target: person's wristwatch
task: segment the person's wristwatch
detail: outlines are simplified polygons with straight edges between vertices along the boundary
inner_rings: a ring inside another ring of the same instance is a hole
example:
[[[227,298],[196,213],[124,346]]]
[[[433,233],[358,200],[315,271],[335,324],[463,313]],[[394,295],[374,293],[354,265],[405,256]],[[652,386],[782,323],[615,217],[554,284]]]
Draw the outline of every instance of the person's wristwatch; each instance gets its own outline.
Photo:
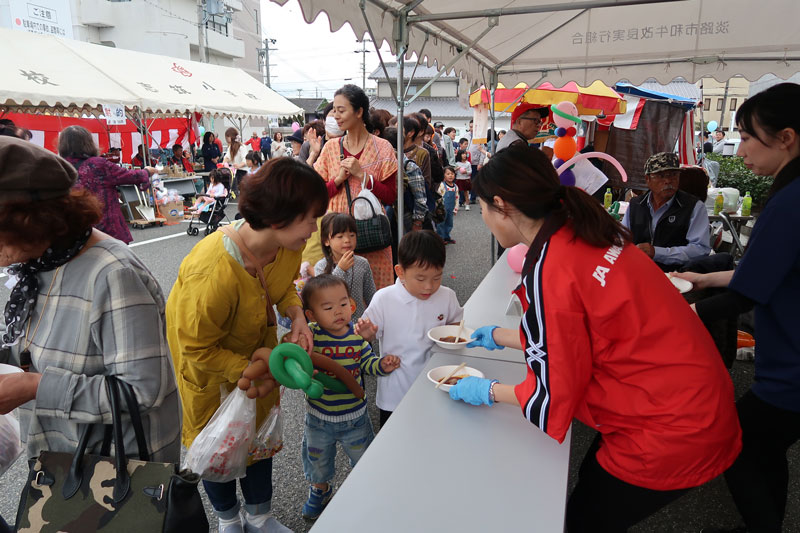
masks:
[[[492,406],[495,402],[495,394],[494,389],[495,385],[500,381],[496,380],[492,380],[489,390],[488,397],[489,401],[488,405]]]

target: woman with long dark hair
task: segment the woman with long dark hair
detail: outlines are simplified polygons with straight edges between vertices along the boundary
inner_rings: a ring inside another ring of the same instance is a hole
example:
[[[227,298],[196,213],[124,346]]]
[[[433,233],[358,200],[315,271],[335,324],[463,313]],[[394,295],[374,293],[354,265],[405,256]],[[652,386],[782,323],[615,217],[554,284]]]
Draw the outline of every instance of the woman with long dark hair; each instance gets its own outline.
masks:
[[[223,160],[235,169],[234,179],[232,185],[232,189],[234,197],[238,196],[240,183],[247,174],[246,154],[247,150],[244,149],[240,139],[238,129],[231,127],[226,130],[225,134],[226,140],[228,144],[228,148]]]
[[[338,127],[347,133],[337,141],[326,143],[314,167],[327,182],[330,200],[328,210],[342,213],[350,213],[345,186],[349,189],[351,198],[356,198],[364,186],[370,189],[383,205],[393,205],[397,196],[397,160],[393,149],[387,141],[369,133],[371,128],[369,120],[369,100],[361,88],[354,85],[346,85],[335,92],[333,110]],[[384,249],[361,254],[371,265],[376,286],[379,289],[392,284],[394,280],[391,247],[387,245]]]
[[[483,219],[503,248],[523,243],[529,246],[522,272],[522,284],[515,290],[524,310],[519,330],[484,326],[475,331],[471,345],[500,350],[505,346],[523,350],[527,371],[526,379],[518,385],[502,384],[490,379],[465,378],[450,390],[451,397],[471,403],[492,405],[496,401],[520,406],[526,418],[561,443],[575,417],[599,432],[581,467],[577,485],[568,500],[566,522],[569,533],[589,531],[622,532],[691,489],[712,479],[732,464],[741,447],[739,427],[734,409],[732,384],[713,343],[702,324],[658,267],[629,241],[629,233],[583,190],[561,185],[550,160],[539,150],[522,145],[509,147],[492,158],[474,179],[473,188],[480,200]]]
[[[786,455],[789,448],[800,439],[800,330],[798,326],[798,302],[800,298],[800,189],[800,85],[784,82],[750,98],[741,106],[736,116],[741,138],[738,154],[755,174],[774,178],[766,204],[755,224],[745,253],[736,270],[706,274],[675,274],[693,282],[696,288],[727,287],[726,293],[696,303],[696,310],[701,319],[734,316],[754,308],[756,349],[754,382],[749,391],[737,401],[737,407],[743,434],[743,450],[737,461],[724,475],[749,532],[781,532],[786,507],[789,475]]]
[[[204,167],[204,171],[208,172],[216,168],[221,153],[218,147],[214,141],[215,136],[213,132],[207,131],[204,135],[201,150],[203,157]],[[205,186],[209,186],[207,182]]]

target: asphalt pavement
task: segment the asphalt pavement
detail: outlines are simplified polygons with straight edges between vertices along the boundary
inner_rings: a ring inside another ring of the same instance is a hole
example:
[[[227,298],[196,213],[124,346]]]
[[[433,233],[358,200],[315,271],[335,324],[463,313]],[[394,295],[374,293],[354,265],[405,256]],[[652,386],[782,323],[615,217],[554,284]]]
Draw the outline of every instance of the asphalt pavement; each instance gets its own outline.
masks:
[[[273,476],[273,512],[277,519],[297,533],[308,531],[314,523],[303,520],[300,510],[307,496],[308,486],[304,479],[300,454],[305,409],[303,394],[288,389],[282,403],[285,417],[284,448],[274,459]],[[733,527],[739,523],[738,515],[722,478],[718,478],[693,491],[632,529],[633,533],[656,532],[695,532],[706,526]],[[490,234],[482,222],[478,205],[469,211],[459,210],[451,236],[458,242],[447,247],[448,256],[442,284],[454,289],[463,305],[490,268]],[[134,240],[132,247],[154,275],[167,296],[176,279],[181,261],[204,234],[194,237],[186,234],[186,222],[178,225],[132,230]],[[0,478],[0,515],[13,523],[21,490],[27,475],[27,464],[21,459]],[[790,449],[789,462],[791,483],[784,532],[800,532],[800,444]],[[576,483],[578,467],[595,434],[593,430],[577,422],[574,427],[571,451],[570,488]],[[738,397],[746,391],[752,381],[753,363],[737,361],[731,373]],[[349,462],[340,449],[337,458],[335,486],[342,484],[350,469]],[[369,410],[374,428],[378,428],[377,410],[374,405],[375,380],[367,377],[367,394],[371,400]],[[3,285],[6,277],[0,277],[0,302],[6,302],[9,291]],[[371,497],[380,497],[380,487],[376,487],[375,493],[363,495],[367,506]],[[210,505],[205,501],[214,532],[217,526]],[[398,512],[414,512],[405,508],[398,501]],[[532,515],[531,531],[535,531],[535,515]],[[235,204],[227,208],[231,216],[235,211]],[[380,524],[375,524],[374,531],[381,531]]]

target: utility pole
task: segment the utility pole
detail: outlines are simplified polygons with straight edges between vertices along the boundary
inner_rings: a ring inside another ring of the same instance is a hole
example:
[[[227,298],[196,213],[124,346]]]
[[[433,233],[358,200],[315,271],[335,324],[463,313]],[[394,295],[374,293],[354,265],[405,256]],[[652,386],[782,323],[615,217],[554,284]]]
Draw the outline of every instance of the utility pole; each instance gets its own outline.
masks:
[[[366,53],[372,52],[366,48],[366,43],[372,43],[373,41],[369,39],[364,39],[362,42],[362,50],[354,50],[354,53],[358,53],[362,54],[362,60],[361,64],[362,74],[362,89],[366,90]]]
[[[271,82],[270,67],[276,65],[270,64],[269,57],[269,51],[277,51],[276,47],[271,49],[270,45],[274,45],[277,41],[273,39],[265,37],[263,40],[263,48],[257,48],[259,60],[259,67],[265,67],[265,76],[264,83],[269,87],[271,87]]]
[[[298,98],[303,96],[302,95],[303,89],[301,88],[297,88],[299,89],[296,89],[298,94]]]
[[[729,90],[729,80],[726,80],[723,97],[721,115],[720,114],[719,127],[718,125],[720,131],[724,131],[724,120],[727,103]]]
[[[199,58],[201,62],[208,62],[208,58],[206,44],[206,20],[207,20],[204,0],[197,0],[198,18],[198,42]]]

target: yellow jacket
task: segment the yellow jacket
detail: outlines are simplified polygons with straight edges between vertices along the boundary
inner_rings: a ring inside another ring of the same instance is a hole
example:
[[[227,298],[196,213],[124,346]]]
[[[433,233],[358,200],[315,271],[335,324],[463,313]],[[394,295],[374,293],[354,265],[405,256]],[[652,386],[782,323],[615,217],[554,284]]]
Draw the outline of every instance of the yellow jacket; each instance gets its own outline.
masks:
[[[188,447],[208,422],[220,404],[220,386],[232,391],[256,348],[277,346],[277,327],[267,327],[266,297],[258,279],[248,274],[242,265],[225,249],[222,232],[216,232],[199,242],[181,264],[177,281],[173,287],[166,305],[167,337],[174,364],[183,410],[182,443]],[[283,315],[290,306],[302,306],[293,282],[298,276],[302,251],[291,251],[281,248],[273,262],[263,269],[271,300]],[[257,401],[257,425],[278,401],[278,390]]]

